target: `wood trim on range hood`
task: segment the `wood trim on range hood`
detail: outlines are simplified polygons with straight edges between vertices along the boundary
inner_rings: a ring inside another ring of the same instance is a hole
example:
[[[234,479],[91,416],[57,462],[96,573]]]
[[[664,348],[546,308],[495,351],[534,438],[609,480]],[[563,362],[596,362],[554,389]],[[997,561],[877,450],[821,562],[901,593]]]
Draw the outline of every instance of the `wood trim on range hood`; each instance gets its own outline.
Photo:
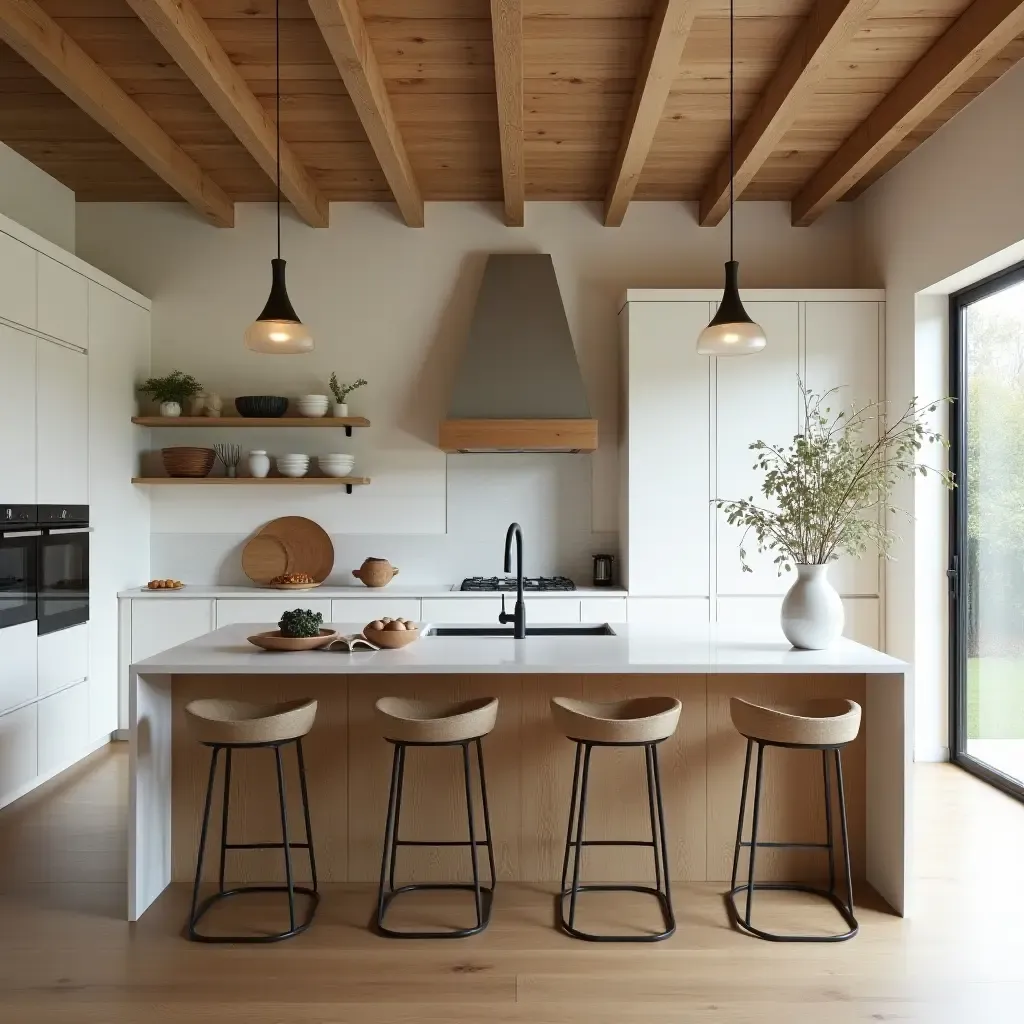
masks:
[[[594,452],[598,447],[598,425],[596,419],[450,419],[441,422],[439,432],[439,448],[449,453],[490,452]]]

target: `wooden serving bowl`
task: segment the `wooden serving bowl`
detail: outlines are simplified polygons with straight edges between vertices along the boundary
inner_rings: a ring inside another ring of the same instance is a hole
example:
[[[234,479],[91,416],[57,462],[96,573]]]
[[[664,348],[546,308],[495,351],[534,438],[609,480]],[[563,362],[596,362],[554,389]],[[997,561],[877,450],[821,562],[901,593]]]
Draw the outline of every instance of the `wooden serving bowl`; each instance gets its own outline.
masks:
[[[280,630],[269,631],[248,637],[248,641],[254,645],[268,651],[302,651],[315,649],[326,646],[339,636],[336,631],[328,628],[321,628],[317,637],[286,637],[282,635]]]
[[[420,634],[420,628],[408,629],[402,631],[394,630],[378,630],[365,626],[362,632],[364,637],[376,646],[387,649],[397,649],[407,646],[419,638]]]
[[[208,476],[213,467],[216,456],[215,450],[211,448],[177,446],[161,449],[161,455],[165,470],[170,477],[187,478],[200,478]]]

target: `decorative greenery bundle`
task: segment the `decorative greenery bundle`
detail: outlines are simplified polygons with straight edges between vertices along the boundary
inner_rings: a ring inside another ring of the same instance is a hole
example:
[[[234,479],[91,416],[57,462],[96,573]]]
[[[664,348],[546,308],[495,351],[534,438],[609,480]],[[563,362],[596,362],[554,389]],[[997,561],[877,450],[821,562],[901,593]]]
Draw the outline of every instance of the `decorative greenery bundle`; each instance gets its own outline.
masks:
[[[282,636],[295,638],[316,637],[323,624],[323,615],[319,612],[314,613],[310,610],[296,609],[284,612],[278,624]]]
[[[149,395],[158,403],[173,402],[181,404],[189,398],[201,393],[203,388],[196,378],[176,369],[164,377],[150,377],[138,390]]]
[[[337,403],[341,404],[345,403],[347,397],[350,393],[359,388],[367,385],[367,380],[361,378],[350,384],[344,386],[340,384],[336,373],[332,372],[329,381],[329,385],[332,392]]]
[[[754,468],[765,473],[761,489],[771,508],[755,504],[754,499],[715,499],[717,506],[725,512],[727,523],[745,528],[739,551],[744,571],[752,573],[743,544],[752,532],[759,552],[774,551],[779,574],[798,564],[825,564],[839,557],[840,551],[859,556],[872,543],[885,556],[898,536],[887,525],[882,510],[894,515],[907,513],[890,503],[890,495],[901,477],[935,474],[948,489],[956,485],[951,472],[919,462],[917,456],[926,443],[949,447],[940,434],[921,423],[922,414],[935,412],[940,402],[921,405],[915,398],[896,421],[886,425],[884,403],[872,403],[835,414],[823,404],[840,389],[835,388],[817,396],[797,380],[803,405],[804,432],[796,435],[789,447],[775,446],[759,440],[748,446],[757,454]],[[866,437],[867,428],[873,424],[877,428]]]

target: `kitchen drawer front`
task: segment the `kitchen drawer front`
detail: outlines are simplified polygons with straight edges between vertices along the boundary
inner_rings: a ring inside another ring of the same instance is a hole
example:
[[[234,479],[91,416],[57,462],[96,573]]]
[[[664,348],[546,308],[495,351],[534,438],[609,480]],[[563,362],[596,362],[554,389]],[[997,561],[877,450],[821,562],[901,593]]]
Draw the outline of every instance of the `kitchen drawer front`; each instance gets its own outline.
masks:
[[[0,807],[14,799],[34,780],[37,774],[37,703],[27,706],[0,716]]]
[[[421,616],[421,601],[415,598],[383,598],[379,599],[357,598],[333,599],[330,622],[341,624],[349,624],[360,628],[368,623],[385,616],[393,618],[403,618],[419,623]]]
[[[630,624],[649,625],[671,629],[675,627],[704,626],[710,622],[710,600],[706,598],[663,598],[659,597],[641,598],[628,597],[627,601],[628,605],[628,620]]]
[[[214,627],[214,601],[206,599],[190,599],[174,598],[162,599],[140,598],[132,601],[131,624],[131,662],[138,662],[210,632]]]
[[[296,591],[281,599],[221,599],[216,601],[216,627],[240,623],[256,623],[267,624],[266,629],[274,628],[284,612],[299,608],[322,613],[325,623],[330,621],[332,613],[330,600],[309,600],[307,591]]]
[[[718,620],[720,625],[742,631],[751,637],[779,641],[785,641],[780,622],[782,597],[730,597],[718,599]],[[876,598],[842,598],[845,615],[844,636],[857,642],[876,649],[880,648],[880,600]]]
[[[87,684],[81,683],[38,701],[38,774],[45,776],[78,759],[88,744],[89,700]]]
[[[424,599],[422,603],[422,618],[425,623],[497,624],[501,606],[501,595],[491,595],[480,598],[452,598]],[[550,623],[580,623],[580,598],[532,598],[526,597],[526,612],[527,624]],[[515,604],[515,593],[506,594],[506,610],[512,614]]]
[[[89,627],[86,623],[38,637],[38,692],[41,697],[82,681],[88,677]]]
[[[36,623],[32,621],[0,629],[0,713],[37,697],[37,644]]]
[[[628,621],[627,601],[625,597],[610,597],[606,598],[584,598],[580,600],[581,611],[580,622],[585,623],[624,623]]]

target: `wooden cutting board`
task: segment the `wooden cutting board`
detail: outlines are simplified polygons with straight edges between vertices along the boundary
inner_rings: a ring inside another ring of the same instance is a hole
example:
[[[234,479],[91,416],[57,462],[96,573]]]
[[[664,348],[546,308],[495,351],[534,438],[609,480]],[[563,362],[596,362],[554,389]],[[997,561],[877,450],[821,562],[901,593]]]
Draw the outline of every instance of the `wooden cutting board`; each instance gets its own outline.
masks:
[[[279,572],[306,572],[319,583],[327,579],[333,569],[335,553],[330,536],[318,524],[307,518],[296,516],[289,516],[273,520],[260,530],[258,537],[279,542],[286,554],[287,568]]]
[[[257,584],[266,585],[272,579],[289,571],[288,554],[283,544],[276,538],[258,533],[249,540],[243,548],[241,562],[243,571],[248,578]]]

